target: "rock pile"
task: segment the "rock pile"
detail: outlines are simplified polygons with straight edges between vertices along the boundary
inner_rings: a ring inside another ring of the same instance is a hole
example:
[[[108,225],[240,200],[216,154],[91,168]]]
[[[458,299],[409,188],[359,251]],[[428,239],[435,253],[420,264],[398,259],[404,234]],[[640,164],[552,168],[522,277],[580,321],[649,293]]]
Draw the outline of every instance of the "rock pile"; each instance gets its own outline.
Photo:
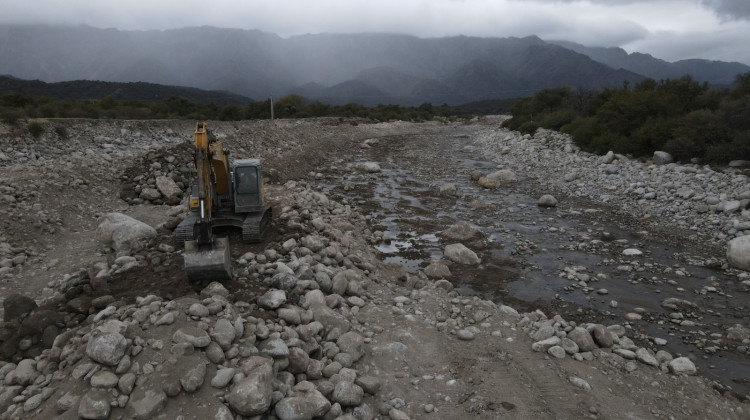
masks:
[[[532,351],[545,352],[554,358],[561,359],[569,356],[579,361],[590,361],[597,357],[607,357],[611,363],[619,364],[627,371],[633,371],[637,369],[636,361],[646,365],[676,374],[694,375],[697,371],[693,362],[687,357],[673,357],[670,353],[663,350],[654,351],[637,345],[626,334],[627,330],[624,326],[617,324],[608,326],[588,323],[579,325],[572,321],[566,321],[558,314],[549,320],[541,310],[525,314],[517,324],[525,330],[534,341]],[[654,344],[665,345],[667,340],[655,339]]]
[[[0,369],[5,386],[0,391],[2,418],[33,416],[52,417],[75,412],[79,418],[102,419],[118,417],[155,418],[172,400],[199,395],[210,403],[195,409],[204,411],[200,418],[232,418],[235,414],[249,417],[272,413],[279,419],[336,418],[347,413],[374,412],[365,400],[381,387],[378,379],[356,369],[356,362],[366,353],[366,344],[374,333],[358,325],[354,316],[369,301],[367,289],[374,269],[372,252],[359,250],[365,245],[352,233],[363,226],[363,216],[302,185],[290,182],[285,186],[293,200],[281,210],[279,231],[288,239],[260,254],[247,253],[239,260],[241,281],[258,280],[270,288],[253,302],[231,302],[228,290],[216,282],[201,290],[200,297],[166,300],[153,295],[138,298],[135,303],[126,303],[108,295],[78,300],[86,320],[65,330],[66,314],[48,310],[47,328],[38,325],[35,335],[20,334],[19,342],[44,339],[48,345],[33,352],[17,353],[15,363],[3,363]],[[6,324],[23,317],[22,325],[28,325],[32,314],[40,315],[33,300],[20,297],[6,300]]]

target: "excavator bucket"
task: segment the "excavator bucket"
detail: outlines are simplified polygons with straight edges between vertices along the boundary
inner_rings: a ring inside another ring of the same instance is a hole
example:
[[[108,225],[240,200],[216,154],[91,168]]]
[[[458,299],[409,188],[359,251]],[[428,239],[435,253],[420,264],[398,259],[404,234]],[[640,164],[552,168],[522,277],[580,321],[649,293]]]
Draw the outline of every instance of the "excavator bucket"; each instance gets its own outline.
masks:
[[[232,275],[229,242],[227,238],[214,238],[213,244],[205,246],[199,246],[196,240],[186,241],[184,254],[185,270],[189,280],[195,282],[228,281],[232,279]]]

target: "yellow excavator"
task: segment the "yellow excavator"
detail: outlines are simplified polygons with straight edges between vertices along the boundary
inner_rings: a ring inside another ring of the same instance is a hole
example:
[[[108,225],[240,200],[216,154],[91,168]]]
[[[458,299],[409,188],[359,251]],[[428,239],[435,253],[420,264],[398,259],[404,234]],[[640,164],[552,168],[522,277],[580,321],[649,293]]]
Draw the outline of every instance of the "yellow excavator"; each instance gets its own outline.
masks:
[[[260,159],[237,159],[232,162],[231,171],[228,157],[230,153],[212,132],[208,130],[205,122],[196,124],[194,158],[196,179],[191,186],[191,193],[189,202],[190,214],[175,228],[175,235],[178,241],[185,244],[184,258],[186,274],[189,280],[197,282],[231,280],[232,276],[230,251],[228,238],[215,236],[214,229],[218,227],[230,227],[241,228],[243,242],[248,243],[262,242],[271,224],[272,208],[264,202],[264,191]]]

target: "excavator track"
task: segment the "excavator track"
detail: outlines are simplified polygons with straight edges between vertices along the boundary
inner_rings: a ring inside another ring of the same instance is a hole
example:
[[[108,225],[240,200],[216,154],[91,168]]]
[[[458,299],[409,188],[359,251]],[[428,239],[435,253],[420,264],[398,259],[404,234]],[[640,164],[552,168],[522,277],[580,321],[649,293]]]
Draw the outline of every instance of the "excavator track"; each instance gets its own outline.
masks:
[[[271,224],[271,208],[267,207],[261,212],[253,214],[250,214],[244,219],[242,227],[242,239],[244,243],[257,243],[262,242]]]

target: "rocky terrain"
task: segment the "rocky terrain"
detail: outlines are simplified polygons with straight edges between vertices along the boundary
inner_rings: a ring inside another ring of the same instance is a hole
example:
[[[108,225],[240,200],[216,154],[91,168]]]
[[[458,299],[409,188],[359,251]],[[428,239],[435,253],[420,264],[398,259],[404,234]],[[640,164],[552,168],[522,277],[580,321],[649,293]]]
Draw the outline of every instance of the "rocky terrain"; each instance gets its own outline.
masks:
[[[623,156],[598,157],[578,151],[566,136],[541,130],[532,138],[498,128],[502,118],[486,118],[468,123],[379,123],[342,119],[208,123],[236,157],[261,157],[268,178],[267,195],[274,208],[273,232],[263,244],[245,245],[229,230],[235,276],[230,283],[188,284],[182,268],[182,250],[170,233],[185,214],[184,191],[188,184],[194,121],[48,121],[41,139],[32,138],[19,128],[2,127],[0,163],[6,175],[0,183],[0,284],[4,307],[0,351],[0,418],[362,419],[455,418],[747,418],[749,408],[741,379],[748,368],[748,272],[741,270],[748,253],[743,239],[750,229],[750,181],[736,169],[721,171],[698,165],[632,161]],[[740,374],[712,375],[712,364]],[[725,255],[730,239],[737,256]]]

